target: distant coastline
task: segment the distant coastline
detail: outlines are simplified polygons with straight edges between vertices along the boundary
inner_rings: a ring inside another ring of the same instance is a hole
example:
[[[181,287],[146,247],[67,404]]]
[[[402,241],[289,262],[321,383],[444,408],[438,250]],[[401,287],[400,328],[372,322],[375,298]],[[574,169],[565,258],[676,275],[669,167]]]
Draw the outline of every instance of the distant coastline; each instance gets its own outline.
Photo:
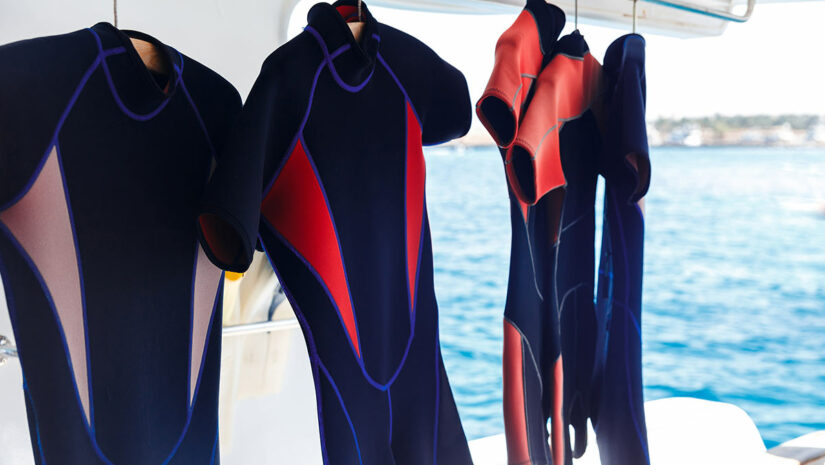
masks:
[[[695,147],[825,147],[825,116],[813,115],[768,115],[732,116],[717,115],[708,117],[686,118],[658,118],[647,123],[648,140],[651,146]],[[451,142],[449,146],[468,147],[489,146],[494,145],[493,140],[480,124],[474,124],[469,133],[464,137]]]

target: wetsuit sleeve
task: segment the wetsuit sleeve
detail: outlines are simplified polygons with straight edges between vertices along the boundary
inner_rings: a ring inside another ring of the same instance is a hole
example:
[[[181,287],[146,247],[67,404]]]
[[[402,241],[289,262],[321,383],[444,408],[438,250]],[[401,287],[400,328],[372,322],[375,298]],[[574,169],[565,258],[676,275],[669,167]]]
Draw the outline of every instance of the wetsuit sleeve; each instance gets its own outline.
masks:
[[[205,199],[203,214],[200,219],[200,230],[205,247],[215,263],[226,270],[240,272],[248,268],[255,249],[260,249],[257,238],[260,221],[260,209],[262,193],[265,186],[267,173],[273,171],[280,157],[287,152],[288,138],[285,134],[289,131],[287,122],[289,111],[284,110],[282,103],[292,98],[287,90],[282,90],[278,77],[284,75],[280,61],[274,56],[270,56],[265,62],[224,146],[223,152],[227,162],[216,168]]]
[[[82,85],[84,73],[96,65],[96,49],[91,35],[86,31],[80,31],[64,35],[40,38],[16,42],[0,46],[0,140],[0,210],[14,200],[26,187],[50,148],[61,114],[69,109],[73,94]]]
[[[206,189],[198,222],[199,230],[199,237],[207,255],[216,266],[229,271],[244,272],[251,264],[257,240],[261,183],[261,158],[260,154],[240,144],[238,134],[242,132],[244,121],[239,98],[236,105],[232,104],[225,106],[227,127],[217,133],[213,141],[217,144],[218,158]]]
[[[433,81],[431,85],[431,92],[423,123],[423,135],[422,140],[424,145],[437,145],[464,136],[469,131],[472,119],[472,106],[465,77],[458,69],[436,56],[433,63],[431,74]]]
[[[612,123],[615,127],[612,133],[616,138],[614,142],[617,150],[616,155],[622,159],[616,161],[624,164],[629,170],[628,176],[634,176],[633,191],[629,195],[628,202],[636,202],[646,194],[650,183],[650,168],[649,151],[645,118],[646,96],[646,84],[644,64],[644,43],[639,39],[627,44],[627,50],[626,63],[618,77],[615,92],[615,106],[612,112]]]

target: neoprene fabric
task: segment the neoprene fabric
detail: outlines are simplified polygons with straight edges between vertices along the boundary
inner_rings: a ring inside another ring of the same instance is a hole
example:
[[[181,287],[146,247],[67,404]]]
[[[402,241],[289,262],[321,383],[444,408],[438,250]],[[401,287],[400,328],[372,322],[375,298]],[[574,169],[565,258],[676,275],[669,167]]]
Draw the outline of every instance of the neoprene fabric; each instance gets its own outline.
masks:
[[[645,121],[646,87],[644,38],[636,34],[628,34],[617,39],[607,50],[604,62],[604,99],[607,118],[604,149],[600,161],[600,172],[605,180],[605,197],[602,242],[596,305],[597,324],[594,374],[592,382],[593,402],[581,412],[590,416],[595,429],[602,463],[606,465],[650,464],[643,400],[641,335],[644,217],[639,201],[648,192],[651,170]]]
[[[197,239],[196,220],[212,167],[221,172],[234,162],[217,152],[242,105],[236,89],[211,70],[142,33],[120,31],[107,23],[76,32],[0,46],[0,236],[0,268],[22,367],[32,443],[37,464],[217,464],[217,424],[221,320],[221,271],[209,262]],[[170,76],[156,76],[144,66],[128,36],[151,42],[169,64]]]
[[[504,338],[504,409],[509,464],[572,464],[572,459],[583,454],[587,443],[587,419],[594,423],[603,464],[648,464],[641,377],[641,301],[643,218],[636,202],[646,193],[650,173],[644,119],[644,41],[638,35],[622,36],[608,50],[604,70],[592,56],[578,30],[548,46],[545,38],[558,36],[559,22],[542,22],[533,10],[549,7],[529,1],[525,10],[496,46],[523,56],[546,56],[541,69],[534,78],[532,61],[498,59],[487,90],[477,106],[478,114],[500,145],[510,188],[512,235],[510,278],[505,309]],[[508,145],[497,135],[507,131],[510,123],[498,113],[499,107],[486,104],[501,89],[529,89],[517,114],[518,129]],[[603,242],[597,297],[594,254],[596,182],[600,173],[607,181]]]
[[[309,13],[305,31],[275,51],[265,62],[243,111],[234,150],[258,154],[263,160],[262,242],[302,325],[314,374],[324,462],[328,464],[462,465],[472,462],[441,358],[430,238],[425,199],[425,170],[422,144],[438,144],[466,134],[471,122],[471,107],[466,82],[462,74],[413,37],[376,21],[364,5],[362,42],[356,42],[346,21],[358,20],[355,1],[316,4]]]

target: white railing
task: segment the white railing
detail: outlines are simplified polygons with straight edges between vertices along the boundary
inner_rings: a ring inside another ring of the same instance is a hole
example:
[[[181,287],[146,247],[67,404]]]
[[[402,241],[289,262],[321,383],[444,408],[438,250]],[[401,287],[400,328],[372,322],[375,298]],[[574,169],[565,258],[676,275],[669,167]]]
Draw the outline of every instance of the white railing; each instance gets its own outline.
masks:
[[[300,326],[297,319],[293,318],[291,319],[270,321],[232,326],[227,326],[223,328],[223,338],[230,337],[284,331],[299,328]]]
[[[284,331],[301,328],[296,318],[281,320],[230,326],[223,327],[223,337],[233,337]],[[0,335],[0,365],[4,364],[8,358],[18,358],[18,352],[15,346],[12,345],[7,337]]]

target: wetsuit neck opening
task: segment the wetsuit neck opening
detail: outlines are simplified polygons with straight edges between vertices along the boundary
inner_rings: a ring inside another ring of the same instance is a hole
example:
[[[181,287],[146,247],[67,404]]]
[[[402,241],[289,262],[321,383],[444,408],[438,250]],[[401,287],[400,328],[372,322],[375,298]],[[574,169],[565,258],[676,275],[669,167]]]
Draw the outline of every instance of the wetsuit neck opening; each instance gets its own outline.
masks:
[[[308,12],[308,28],[319,42],[329,60],[329,65],[343,82],[338,83],[349,90],[359,90],[369,80],[374,70],[381,38],[378,33],[378,24],[364,2],[361,7],[361,18],[358,17],[357,0],[340,0],[333,4],[319,3]],[[356,40],[348,23],[359,21],[364,22],[360,41]]]
[[[137,31],[121,30],[108,23],[100,23],[91,28],[101,40],[104,67],[117,100],[124,106],[123,111],[130,115],[144,115],[153,114],[173,96],[179,84],[183,65],[180,54],[153,37]],[[136,48],[132,38],[150,45],[160,62],[157,70],[150,69]],[[119,48],[123,52],[116,53]]]

